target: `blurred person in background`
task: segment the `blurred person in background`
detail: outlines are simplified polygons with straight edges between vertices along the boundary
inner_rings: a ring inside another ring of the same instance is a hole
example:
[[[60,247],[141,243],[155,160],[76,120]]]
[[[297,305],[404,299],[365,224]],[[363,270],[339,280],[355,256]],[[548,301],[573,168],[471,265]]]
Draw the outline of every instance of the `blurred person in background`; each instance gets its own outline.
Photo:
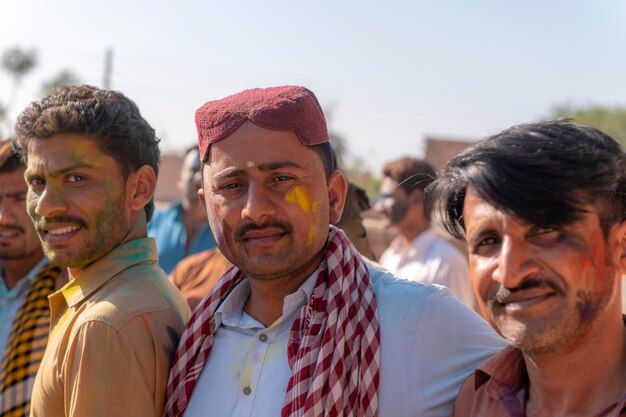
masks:
[[[148,225],[148,236],[153,237],[156,241],[159,258],[159,264],[168,275],[179,261],[185,257],[216,246],[215,240],[206,219],[205,211],[198,197],[198,191],[201,185],[201,166],[197,146],[187,148],[176,186],[180,192],[180,198],[172,203],[169,208],[156,210],[152,219]]]
[[[450,243],[436,233],[430,226],[430,220],[426,213],[424,203],[424,191],[438,175],[428,162],[407,156],[387,162],[383,169],[384,176],[381,183],[379,199],[375,205],[375,209],[384,214],[392,225],[398,228],[399,234],[382,254],[379,260],[380,265],[399,277],[422,283],[443,285],[450,289],[451,293],[470,307],[475,307],[475,298],[470,281],[466,256]]]
[[[67,273],[59,267],[50,265],[44,255],[36,232],[26,208],[27,185],[24,179],[25,167],[17,154],[13,151],[10,140],[0,141],[0,345],[3,351],[0,373],[0,416],[25,417],[29,415],[33,383],[47,343],[50,324],[50,311],[47,297],[67,281]]]
[[[451,159],[443,175],[428,191],[434,219],[454,236],[467,242],[470,272],[481,310],[498,332],[511,344],[478,368],[462,386],[455,405],[455,416],[497,417],[512,416],[557,416],[616,417],[626,415],[626,329],[621,297],[622,276],[626,271],[626,155],[613,139],[596,129],[563,121],[547,121],[516,126],[479,142]]]
[[[27,206],[45,253],[52,264],[67,268],[70,281],[49,297],[51,312],[51,335],[34,384],[31,405],[31,417],[134,416],[152,417],[161,415],[170,361],[190,311],[182,296],[156,264],[157,254],[154,240],[147,237],[147,222],[152,215],[160,152],[154,130],[141,116],[137,105],[120,93],[87,86],[61,88],[27,107],[18,117],[14,144],[26,164]]]

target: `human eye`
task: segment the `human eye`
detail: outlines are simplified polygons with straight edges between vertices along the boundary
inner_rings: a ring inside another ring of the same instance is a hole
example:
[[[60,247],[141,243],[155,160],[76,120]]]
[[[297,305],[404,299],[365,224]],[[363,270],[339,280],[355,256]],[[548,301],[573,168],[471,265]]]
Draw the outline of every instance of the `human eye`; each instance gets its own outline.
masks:
[[[218,187],[219,190],[233,190],[242,187],[242,185],[241,183],[233,182],[234,183],[230,183],[224,184]]]
[[[500,237],[493,235],[482,235],[470,240],[469,241],[468,249],[470,253],[481,255],[486,253],[494,247],[500,244]]]
[[[560,234],[560,229],[556,227],[550,226],[537,226],[532,228],[530,234],[530,238],[534,240],[537,243],[550,243],[554,241]]]
[[[280,175],[276,175],[270,180],[273,182],[281,182],[288,181],[294,178],[293,176],[282,174],[278,174]]]
[[[43,178],[37,177],[30,177],[25,180],[31,189],[36,189],[41,187],[45,185],[45,182]]]
[[[66,180],[71,183],[78,183],[83,181],[86,180],[86,176],[79,174],[71,174],[66,177]]]

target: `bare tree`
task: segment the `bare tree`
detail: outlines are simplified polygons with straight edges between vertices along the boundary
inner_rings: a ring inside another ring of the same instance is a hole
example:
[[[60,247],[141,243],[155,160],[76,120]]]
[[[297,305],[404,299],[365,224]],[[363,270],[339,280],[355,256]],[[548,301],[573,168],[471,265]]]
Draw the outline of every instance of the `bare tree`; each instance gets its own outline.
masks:
[[[36,50],[32,49],[27,51],[18,47],[14,47],[3,51],[2,58],[0,64],[2,69],[8,73],[13,78],[13,85],[8,97],[4,103],[0,103],[0,122],[6,126],[9,132],[11,128],[8,118],[9,113],[15,99],[17,91],[24,76],[33,70],[37,64],[37,55]]]

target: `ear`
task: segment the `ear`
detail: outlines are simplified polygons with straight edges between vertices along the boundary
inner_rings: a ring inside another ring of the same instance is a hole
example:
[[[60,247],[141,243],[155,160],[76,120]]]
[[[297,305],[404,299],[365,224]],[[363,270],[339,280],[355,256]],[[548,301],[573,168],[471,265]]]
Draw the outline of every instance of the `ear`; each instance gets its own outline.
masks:
[[[205,209],[206,211],[206,202],[205,197],[204,188],[202,185],[198,190],[198,197],[202,205]]]
[[[423,200],[424,194],[423,190],[419,189],[420,188],[416,188],[410,192],[408,196],[408,201],[412,204],[410,205],[416,206],[422,204],[423,204]]]
[[[329,211],[330,223],[334,224],[340,221],[345,203],[348,186],[348,183],[346,178],[342,172],[337,170],[330,177],[328,181],[329,203],[330,209]]]
[[[127,192],[129,207],[135,212],[143,210],[144,208],[152,198],[154,194],[156,186],[156,175],[154,169],[148,165],[144,165],[129,175],[127,182]]]
[[[612,228],[609,234],[613,239],[610,240],[615,243],[615,247],[610,248],[613,252],[613,258],[617,259],[621,274],[626,274],[626,220],[621,223],[615,224]]]

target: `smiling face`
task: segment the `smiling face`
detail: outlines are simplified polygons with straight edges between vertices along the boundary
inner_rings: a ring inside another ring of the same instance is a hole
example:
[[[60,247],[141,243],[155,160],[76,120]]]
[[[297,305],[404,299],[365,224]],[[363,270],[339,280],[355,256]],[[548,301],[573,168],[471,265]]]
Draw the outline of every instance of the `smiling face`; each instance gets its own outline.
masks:
[[[292,132],[267,130],[247,122],[225,139],[211,145],[208,159],[203,167],[203,186],[200,196],[205,205],[210,225],[223,254],[250,277],[262,279],[285,278],[303,280],[317,268],[328,233],[329,221],[338,221],[343,207],[346,189],[345,177],[336,171],[327,181],[319,155],[300,143],[297,136]]]
[[[35,230],[26,210],[26,203],[27,187],[23,178],[24,168],[20,168],[12,172],[0,173],[0,259],[19,259],[33,256],[38,258],[42,256],[40,244]]]
[[[605,240],[597,212],[592,205],[582,207],[588,211],[581,219],[557,229],[527,224],[498,210],[480,197],[470,185],[466,195],[463,213],[469,253],[470,274],[483,313],[502,336],[514,345],[528,352],[543,352],[570,345],[585,336],[597,319],[605,313],[610,305],[614,308],[619,299],[616,295],[622,267],[620,261],[623,249],[624,224],[614,226]]]
[[[27,204],[29,213],[34,222],[45,253],[52,263],[71,268],[84,268],[107,253],[122,242],[130,227],[129,210],[125,201],[126,183],[118,164],[112,157],[102,152],[93,139],[78,135],[57,135],[47,139],[36,139],[30,142],[27,152],[27,169],[25,175],[28,185]]]

